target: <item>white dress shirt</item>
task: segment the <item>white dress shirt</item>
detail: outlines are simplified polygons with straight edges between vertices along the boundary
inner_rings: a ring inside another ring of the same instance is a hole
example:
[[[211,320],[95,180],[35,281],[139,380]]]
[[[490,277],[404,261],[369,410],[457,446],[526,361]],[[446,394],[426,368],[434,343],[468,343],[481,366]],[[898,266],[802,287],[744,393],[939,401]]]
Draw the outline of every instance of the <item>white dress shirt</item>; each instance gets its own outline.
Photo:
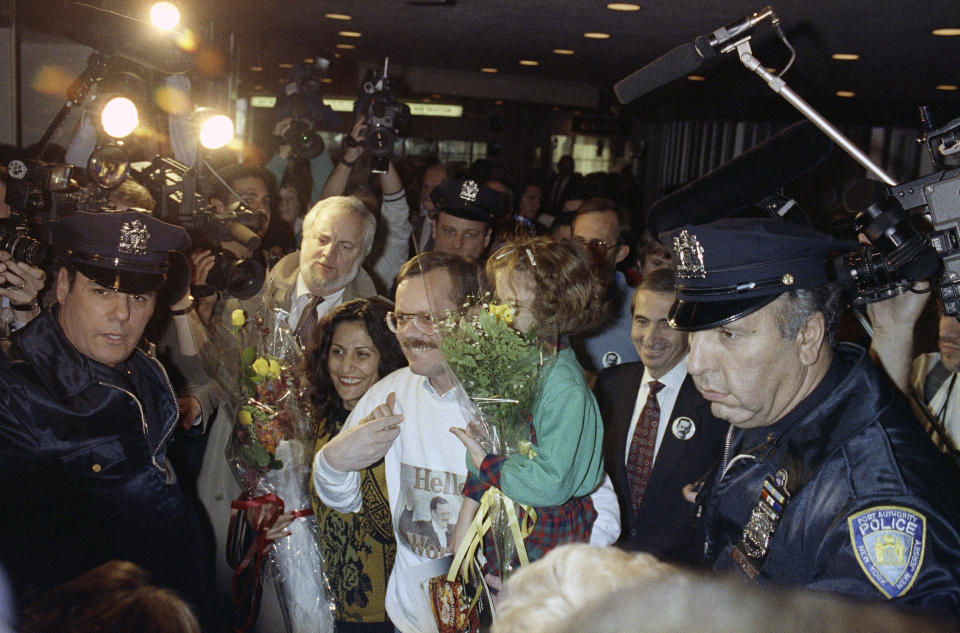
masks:
[[[657,432],[654,456],[654,464],[666,430],[681,386],[687,375],[686,363],[687,355],[682,360],[661,378],[655,379],[650,375],[649,369],[645,368],[640,388],[638,392],[633,413],[624,448],[624,464],[629,458],[630,447],[640,414],[646,402],[649,392],[649,383],[654,380],[659,380],[665,386],[657,393],[657,399],[660,409],[660,417]]]

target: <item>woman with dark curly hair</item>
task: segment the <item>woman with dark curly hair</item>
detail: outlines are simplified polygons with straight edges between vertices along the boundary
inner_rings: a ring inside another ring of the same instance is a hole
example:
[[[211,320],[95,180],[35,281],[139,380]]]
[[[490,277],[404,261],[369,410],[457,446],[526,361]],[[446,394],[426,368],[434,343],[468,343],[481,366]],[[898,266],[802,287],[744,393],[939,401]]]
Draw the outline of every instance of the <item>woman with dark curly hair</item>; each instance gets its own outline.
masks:
[[[325,507],[314,494],[313,499],[323,553],[335,603],[338,632],[362,631],[366,632],[393,631],[384,607],[386,585],[396,554],[396,549],[386,488],[383,459],[361,472],[363,507],[359,513],[343,514]],[[395,337],[387,328],[385,318],[390,306],[380,298],[351,300],[328,312],[318,324],[313,342],[304,359],[304,374],[309,383],[308,392],[317,426],[317,452],[340,431],[349,413],[367,390],[382,377],[405,365],[406,361]]]
[[[589,542],[597,513],[591,495],[603,482],[602,423],[597,402],[585,382],[582,368],[565,342],[568,335],[581,333],[597,326],[603,316],[604,285],[586,252],[572,239],[520,238],[504,245],[486,261],[486,275],[498,301],[512,309],[511,326],[523,333],[532,330],[546,341],[558,336],[559,348],[556,359],[544,378],[543,388],[533,406],[531,424],[531,451],[502,455],[488,454],[466,430],[451,428],[468,449],[467,466],[469,471],[455,539],[461,539],[486,490],[494,485],[512,500],[535,509],[537,516],[533,531],[524,541],[530,561],[539,558],[554,547],[567,542]],[[488,565],[496,559],[490,555],[488,542]]]

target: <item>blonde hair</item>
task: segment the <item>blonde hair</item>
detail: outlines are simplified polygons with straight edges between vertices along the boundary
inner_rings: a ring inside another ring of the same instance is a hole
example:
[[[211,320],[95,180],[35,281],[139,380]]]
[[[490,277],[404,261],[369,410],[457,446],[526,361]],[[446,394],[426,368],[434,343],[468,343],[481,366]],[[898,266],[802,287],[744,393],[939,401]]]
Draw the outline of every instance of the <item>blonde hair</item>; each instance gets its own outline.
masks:
[[[545,237],[521,237],[506,243],[487,260],[486,271],[488,282],[495,287],[496,273],[503,270],[513,277],[526,278],[535,286],[535,296],[531,309],[538,330],[568,335],[586,332],[600,326],[606,313],[605,287],[592,260],[581,246],[572,239]]]
[[[563,545],[552,550],[541,559],[517,571],[506,583],[505,598],[497,610],[497,617],[491,633],[513,633],[554,630],[596,600],[613,592],[624,585],[643,579],[657,579],[665,577],[676,569],[670,565],[663,563],[649,553],[631,553],[615,547],[597,547],[580,543]]]

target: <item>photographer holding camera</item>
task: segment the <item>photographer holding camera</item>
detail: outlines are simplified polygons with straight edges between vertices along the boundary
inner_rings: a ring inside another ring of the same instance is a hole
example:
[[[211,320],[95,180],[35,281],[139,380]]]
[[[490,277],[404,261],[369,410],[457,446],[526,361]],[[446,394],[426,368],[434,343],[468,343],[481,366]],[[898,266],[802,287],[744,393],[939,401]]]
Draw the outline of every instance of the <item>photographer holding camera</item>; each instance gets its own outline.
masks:
[[[0,337],[4,337],[23,326],[40,313],[38,297],[44,286],[46,275],[42,269],[17,260],[0,244]],[[6,202],[6,192],[8,175],[5,168],[0,167],[0,223],[10,222],[12,213],[10,206]]]

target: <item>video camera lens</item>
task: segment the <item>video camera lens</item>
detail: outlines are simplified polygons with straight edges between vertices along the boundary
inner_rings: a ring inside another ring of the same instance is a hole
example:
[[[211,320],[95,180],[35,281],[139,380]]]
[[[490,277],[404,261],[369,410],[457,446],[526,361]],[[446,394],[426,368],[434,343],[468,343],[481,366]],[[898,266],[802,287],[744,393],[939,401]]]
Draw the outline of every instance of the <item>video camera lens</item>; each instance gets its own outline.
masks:
[[[303,118],[305,119],[293,119],[283,136],[285,142],[290,145],[292,155],[297,158],[310,159],[323,152],[325,144],[314,120]]]
[[[38,267],[42,264],[46,254],[46,250],[43,243],[29,234],[29,227],[14,217],[0,220],[0,250],[8,252],[15,261]]]
[[[221,251],[216,253],[214,263],[207,276],[206,283],[213,288],[226,294],[241,299],[246,299],[255,295],[261,288],[265,278],[265,269],[259,261],[252,259],[243,259],[237,258],[225,252]]]

